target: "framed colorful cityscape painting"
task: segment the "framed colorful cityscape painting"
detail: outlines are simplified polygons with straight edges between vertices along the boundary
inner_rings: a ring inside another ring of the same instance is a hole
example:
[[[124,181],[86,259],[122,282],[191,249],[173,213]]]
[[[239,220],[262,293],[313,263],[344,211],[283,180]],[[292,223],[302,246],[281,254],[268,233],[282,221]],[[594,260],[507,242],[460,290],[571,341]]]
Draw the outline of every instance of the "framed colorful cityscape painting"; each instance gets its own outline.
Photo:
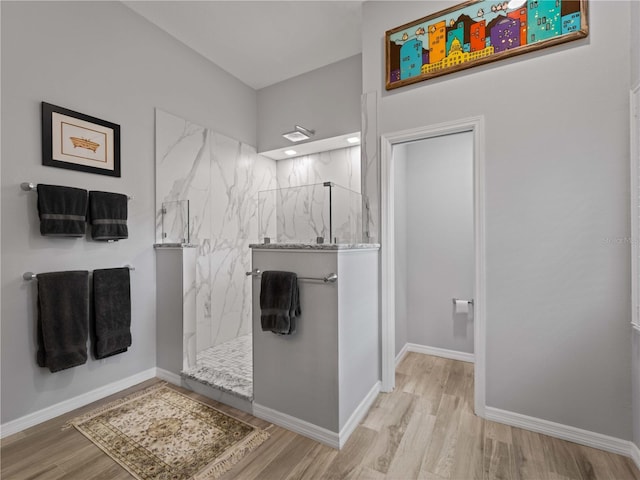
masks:
[[[472,0],[395,28],[386,32],[386,90],[392,89],[438,76],[584,37],[588,36],[587,0],[508,0],[502,1]]]

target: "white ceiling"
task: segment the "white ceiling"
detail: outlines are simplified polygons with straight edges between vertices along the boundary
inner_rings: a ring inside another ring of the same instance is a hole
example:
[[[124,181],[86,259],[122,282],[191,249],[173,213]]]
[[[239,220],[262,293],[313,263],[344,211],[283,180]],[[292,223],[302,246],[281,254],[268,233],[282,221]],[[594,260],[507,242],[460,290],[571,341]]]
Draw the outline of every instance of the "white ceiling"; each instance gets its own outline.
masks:
[[[357,54],[361,52],[361,1],[241,1],[141,1],[129,0],[122,2],[127,6],[245,83],[256,90]]]

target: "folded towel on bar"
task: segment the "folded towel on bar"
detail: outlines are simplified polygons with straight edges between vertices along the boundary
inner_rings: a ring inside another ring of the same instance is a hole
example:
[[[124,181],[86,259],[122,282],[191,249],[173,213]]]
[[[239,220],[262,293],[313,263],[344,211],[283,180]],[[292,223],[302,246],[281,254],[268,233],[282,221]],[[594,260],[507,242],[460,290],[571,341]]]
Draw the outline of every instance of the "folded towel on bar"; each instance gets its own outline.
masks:
[[[85,189],[42,184],[37,184],[38,200],[37,204],[40,221],[40,231],[43,236],[55,236],[78,237],[84,236],[86,218],[88,193]]]
[[[266,271],[262,273],[260,297],[261,319],[261,327],[263,331],[270,331],[277,334],[286,335],[293,334],[296,330],[296,317],[300,316],[301,312],[299,297],[299,292],[296,274],[291,272],[275,271]]]
[[[89,222],[91,225],[91,235],[94,240],[118,240],[128,238],[127,215],[128,217],[128,199],[126,195],[114,193],[98,191],[91,191],[89,194]]]
[[[103,358],[125,352],[132,343],[132,339],[130,331],[131,319],[130,276],[129,268],[102,269],[93,271],[94,329],[95,340],[94,345],[94,352],[97,359]]]
[[[89,271],[68,271],[37,274],[38,302],[38,316],[37,320],[38,344],[37,361],[39,366],[49,368],[52,373],[86,363],[89,314]]]

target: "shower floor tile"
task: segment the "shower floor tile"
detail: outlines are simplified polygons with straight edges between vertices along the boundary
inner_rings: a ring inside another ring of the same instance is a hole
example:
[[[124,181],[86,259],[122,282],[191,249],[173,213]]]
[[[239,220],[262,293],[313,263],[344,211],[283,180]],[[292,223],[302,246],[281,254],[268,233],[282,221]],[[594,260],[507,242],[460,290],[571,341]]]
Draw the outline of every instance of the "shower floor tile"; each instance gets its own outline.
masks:
[[[252,380],[253,376],[252,355],[252,335],[248,334],[199,352],[196,359],[196,366],[182,372],[183,377],[189,378],[248,400],[253,400]]]

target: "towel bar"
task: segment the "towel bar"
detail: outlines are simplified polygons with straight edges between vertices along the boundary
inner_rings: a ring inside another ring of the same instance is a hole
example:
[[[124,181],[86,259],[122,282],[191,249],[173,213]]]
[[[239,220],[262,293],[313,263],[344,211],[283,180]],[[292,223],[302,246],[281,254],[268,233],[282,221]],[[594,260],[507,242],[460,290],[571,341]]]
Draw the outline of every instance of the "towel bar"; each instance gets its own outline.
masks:
[[[34,280],[37,278],[37,274],[36,274],[32,272],[24,272],[22,276],[23,280],[28,281]],[[135,267],[134,267],[130,265],[124,265],[131,271],[135,271]]]
[[[338,278],[337,274],[331,273],[322,278],[316,277],[298,277],[297,276],[298,280],[307,281],[319,281],[325,283],[335,283]],[[261,277],[262,271],[258,269],[252,270],[254,271],[246,272],[246,276]]]
[[[24,182],[20,184],[20,188],[24,191],[37,191],[37,185],[33,183],[29,182]],[[133,200],[134,196],[127,196],[128,200]]]

